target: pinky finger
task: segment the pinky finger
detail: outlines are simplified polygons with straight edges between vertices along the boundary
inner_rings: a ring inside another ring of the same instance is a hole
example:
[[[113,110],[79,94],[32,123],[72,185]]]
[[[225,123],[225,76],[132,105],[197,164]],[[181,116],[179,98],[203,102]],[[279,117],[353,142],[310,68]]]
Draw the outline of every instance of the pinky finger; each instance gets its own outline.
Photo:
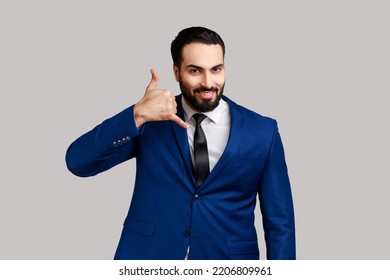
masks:
[[[189,127],[187,123],[185,122],[180,118],[176,115],[171,115],[173,116],[169,119],[171,120],[178,124],[180,126],[186,129]]]

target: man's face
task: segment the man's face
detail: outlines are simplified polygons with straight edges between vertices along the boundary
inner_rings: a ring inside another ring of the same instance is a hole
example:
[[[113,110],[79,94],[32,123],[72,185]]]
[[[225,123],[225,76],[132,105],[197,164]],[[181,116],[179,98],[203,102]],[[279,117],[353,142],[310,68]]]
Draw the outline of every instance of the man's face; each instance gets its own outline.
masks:
[[[199,43],[192,43],[185,46],[182,51],[182,61],[180,69],[174,64],[174,72],[176,80],[179,82],[180,88],[188,104],[194,109],[201,112],[207,112],[212,110],[217,107],[222,96],[225,83],[225,74],[223,52],[220,45],[210,45]]]

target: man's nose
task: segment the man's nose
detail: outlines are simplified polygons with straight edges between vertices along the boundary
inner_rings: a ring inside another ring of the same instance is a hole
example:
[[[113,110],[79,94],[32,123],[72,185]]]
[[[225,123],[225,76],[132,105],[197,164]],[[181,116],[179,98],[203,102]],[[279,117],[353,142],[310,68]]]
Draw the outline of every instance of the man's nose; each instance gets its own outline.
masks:
[[[212,82],[212,78],[210,74],[210,73],[205,72],[207,73],[204,73],[201,85],[206,88],[208,88],[208,89],[212,87],[213,83]]]

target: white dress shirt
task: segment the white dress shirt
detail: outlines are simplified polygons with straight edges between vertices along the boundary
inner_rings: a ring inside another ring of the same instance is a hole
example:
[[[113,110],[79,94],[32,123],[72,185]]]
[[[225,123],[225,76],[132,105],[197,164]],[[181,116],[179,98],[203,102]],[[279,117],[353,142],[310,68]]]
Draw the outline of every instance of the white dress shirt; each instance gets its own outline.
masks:
[[[211,172],[223,153],[227,144],[230,132],[230,111],[227,102],[221,99],[218,106],[213,110],[209,112],[201,113],[207,116],[202,122],[201,125],[206,137],[209,156],[210,172]],[[191,155],[193,166],[194,164],[194,148],[193,141],[196,124],[192,116],[198,112],[191,108],[187,103],[183,95],[182,98],[182,103],[184,111],[184,120],[189,126],[187,132]]]

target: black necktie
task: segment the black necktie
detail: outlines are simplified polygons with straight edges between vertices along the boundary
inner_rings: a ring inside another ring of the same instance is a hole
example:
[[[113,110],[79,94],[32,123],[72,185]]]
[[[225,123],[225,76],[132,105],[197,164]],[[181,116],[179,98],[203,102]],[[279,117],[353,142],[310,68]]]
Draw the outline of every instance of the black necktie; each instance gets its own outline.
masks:
[[[200,124],[207,117],[202,114],[194,114],[193,117],[196,123],[196,126],[194,136],[194,152],[195,172],[196,180],[199,187],[202,184],[209,173],[209,162],[207,144],[206,138],[203,130]]]

